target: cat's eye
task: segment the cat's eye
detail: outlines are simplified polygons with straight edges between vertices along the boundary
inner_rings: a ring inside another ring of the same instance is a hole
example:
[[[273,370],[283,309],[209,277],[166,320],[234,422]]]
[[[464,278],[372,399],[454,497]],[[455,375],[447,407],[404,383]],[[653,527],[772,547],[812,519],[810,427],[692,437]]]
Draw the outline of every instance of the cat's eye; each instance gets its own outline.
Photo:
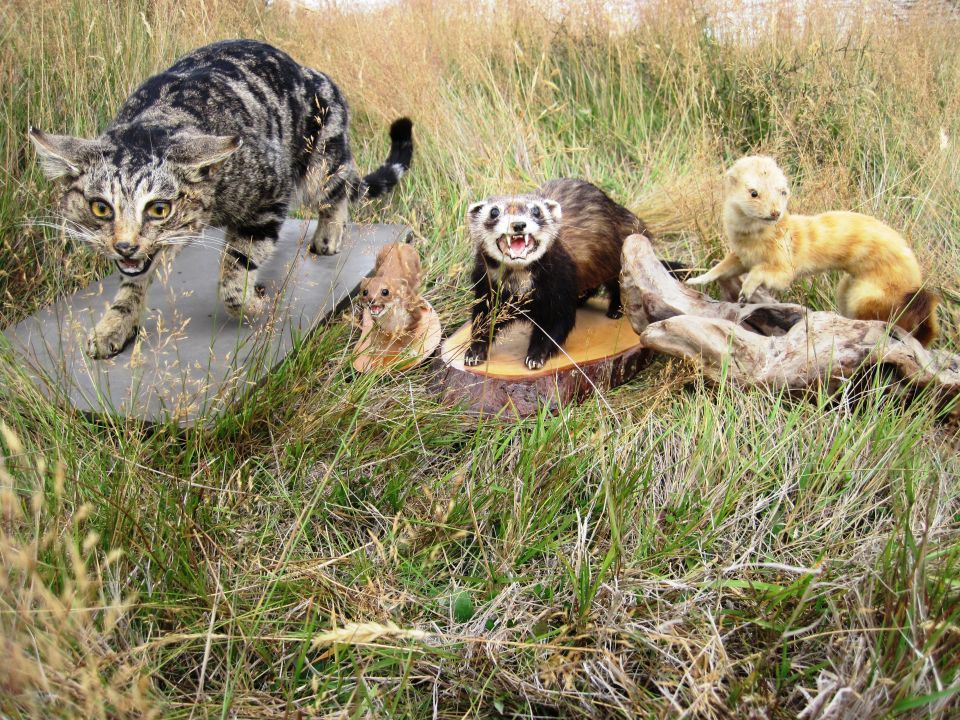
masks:
[[[785,197],[788,195],[787,190],[783,189],[785,190],[781,190],[781,195]]]
[[[389,290],[385,288],[381,290],[381,295],[384,296],[388,296],[389,294]]]
[[[494,207],[490,210],[489,217],[492,220],[497,218],[500,216],[500,212],[499,208],[495,207]]]
[[[749,192],[751,198],[758,198],[759,194],[757,190],[753,189],[752,188]]]
[[[362,295],[365,297],[366,297],[370,294],[369,293],[368,289],[364,288],[362,291]]]
[[[542,216],[542,212],[538,206],[534,205],[531,210],[531,215],[536,219],[540,219]]]
[[[171,204],[166,201],[154,201],[146,206],[145,211],[146,216],[151,219],[158,220],[166,219],[170,215],[171,209]]]
[[[92,213],[96,218],[104,220],[109,220],[113,218],[114,212],[110,204],[102,199],[96,198],[91,200],[89,206]]]

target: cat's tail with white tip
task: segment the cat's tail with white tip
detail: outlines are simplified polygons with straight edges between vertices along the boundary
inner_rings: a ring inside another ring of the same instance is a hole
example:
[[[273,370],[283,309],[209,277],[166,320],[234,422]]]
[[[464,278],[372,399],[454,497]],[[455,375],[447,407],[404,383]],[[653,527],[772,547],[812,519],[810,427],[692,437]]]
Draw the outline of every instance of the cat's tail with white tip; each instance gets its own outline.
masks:
[[[351,201],[377,197],[391,190],[410,167],[413,153],[412,122],[408,117],[395,120],[390,127],[391,148],[388,156],[382,165],[374,171],[360,179],[351,189]]]

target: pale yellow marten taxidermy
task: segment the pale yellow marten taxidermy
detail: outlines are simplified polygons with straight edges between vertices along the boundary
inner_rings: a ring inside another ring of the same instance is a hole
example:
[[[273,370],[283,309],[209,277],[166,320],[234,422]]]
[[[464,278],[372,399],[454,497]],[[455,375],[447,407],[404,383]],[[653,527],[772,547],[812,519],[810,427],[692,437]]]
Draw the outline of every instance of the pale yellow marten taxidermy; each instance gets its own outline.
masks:
[[[374,329],[387,344],[408,335],[415,329],[427,307],[418,292],[421,276],[420,260],[417,252],[411,245],[403,243],[389,243],[378,252],[373,276],[363,280],[360,285],[361,307],[367,309],[374,324]]]
[[[787,212],[789,190],[786,176],[771,157],[749,155],[735,163],[726,173],[723,221],[730,251],[711,271],[685,281],[695,286],[748,273],[742,285],[741,301],[749,301],[760,285],[775,291],[785,291],[797,277],[835,269],[847,272],[838,289],[838,306],[841,314],[854,319],[892,321],[912,334],[924,345],[929,345],[938,334],[936,311],[939,297],[925,289],[918,261],[904,238],[891,228],[873,217],[851,212],[828,212],[813,216],[792,215]]]

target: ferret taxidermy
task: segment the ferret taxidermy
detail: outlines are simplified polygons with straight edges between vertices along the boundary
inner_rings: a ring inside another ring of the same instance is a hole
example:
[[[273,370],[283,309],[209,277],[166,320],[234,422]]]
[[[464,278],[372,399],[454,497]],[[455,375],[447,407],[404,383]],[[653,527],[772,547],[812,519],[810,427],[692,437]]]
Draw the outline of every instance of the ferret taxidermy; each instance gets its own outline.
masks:
[[[832,270],[847,272],[838,289],[838,305],[841,314],[854,319],[891,321],[911,333],[924,345],[930,344],[937,335],[937,296],[924,288],[920,267],[912,250],[900,234],[873,217],[851,212],[828,212],[814,216],[788,214],[789,187],[785,175],[771,157],[749,156],[738,161],[726,172],[723,223],[731,251],[709,272],[686,281],[694,285],[735,277],[747,273],[741,289],[741,301],[749,301],[760,286],[776,291],[785,291],[797,277]]]
[[[603,286],[609,293],[609,318],[622,316],[619,280],[623,239],[631,234],[647,232],[643,222],[591,183],[573,179],[550,180],[532,194],[496,197],[472,204],[467,213],[470,235],[477,251],[472,279],[476,297],[472,313],[471,345],[465,355],[465,365],[477,365],[485,361],[496,332],[517,319],[529,320],[533,326],[524,365],[531,370],[539,369],[560,350],[575,324],[577,307]]]

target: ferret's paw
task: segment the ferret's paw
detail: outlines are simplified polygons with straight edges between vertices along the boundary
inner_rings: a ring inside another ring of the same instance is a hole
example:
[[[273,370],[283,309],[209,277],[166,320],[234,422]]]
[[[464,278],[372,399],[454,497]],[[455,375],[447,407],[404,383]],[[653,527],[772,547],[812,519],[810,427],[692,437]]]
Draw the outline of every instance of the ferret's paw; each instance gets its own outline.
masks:
[[[525,363],[526,367],[530,370],[539,370],[545,365],[546,359],[543,355],[531,355],[526,356]]]
[[[475,343],[467,350],[464,356],[464,364],[467,366],[476,366],[486,361],[487,357],[487,345]]]

